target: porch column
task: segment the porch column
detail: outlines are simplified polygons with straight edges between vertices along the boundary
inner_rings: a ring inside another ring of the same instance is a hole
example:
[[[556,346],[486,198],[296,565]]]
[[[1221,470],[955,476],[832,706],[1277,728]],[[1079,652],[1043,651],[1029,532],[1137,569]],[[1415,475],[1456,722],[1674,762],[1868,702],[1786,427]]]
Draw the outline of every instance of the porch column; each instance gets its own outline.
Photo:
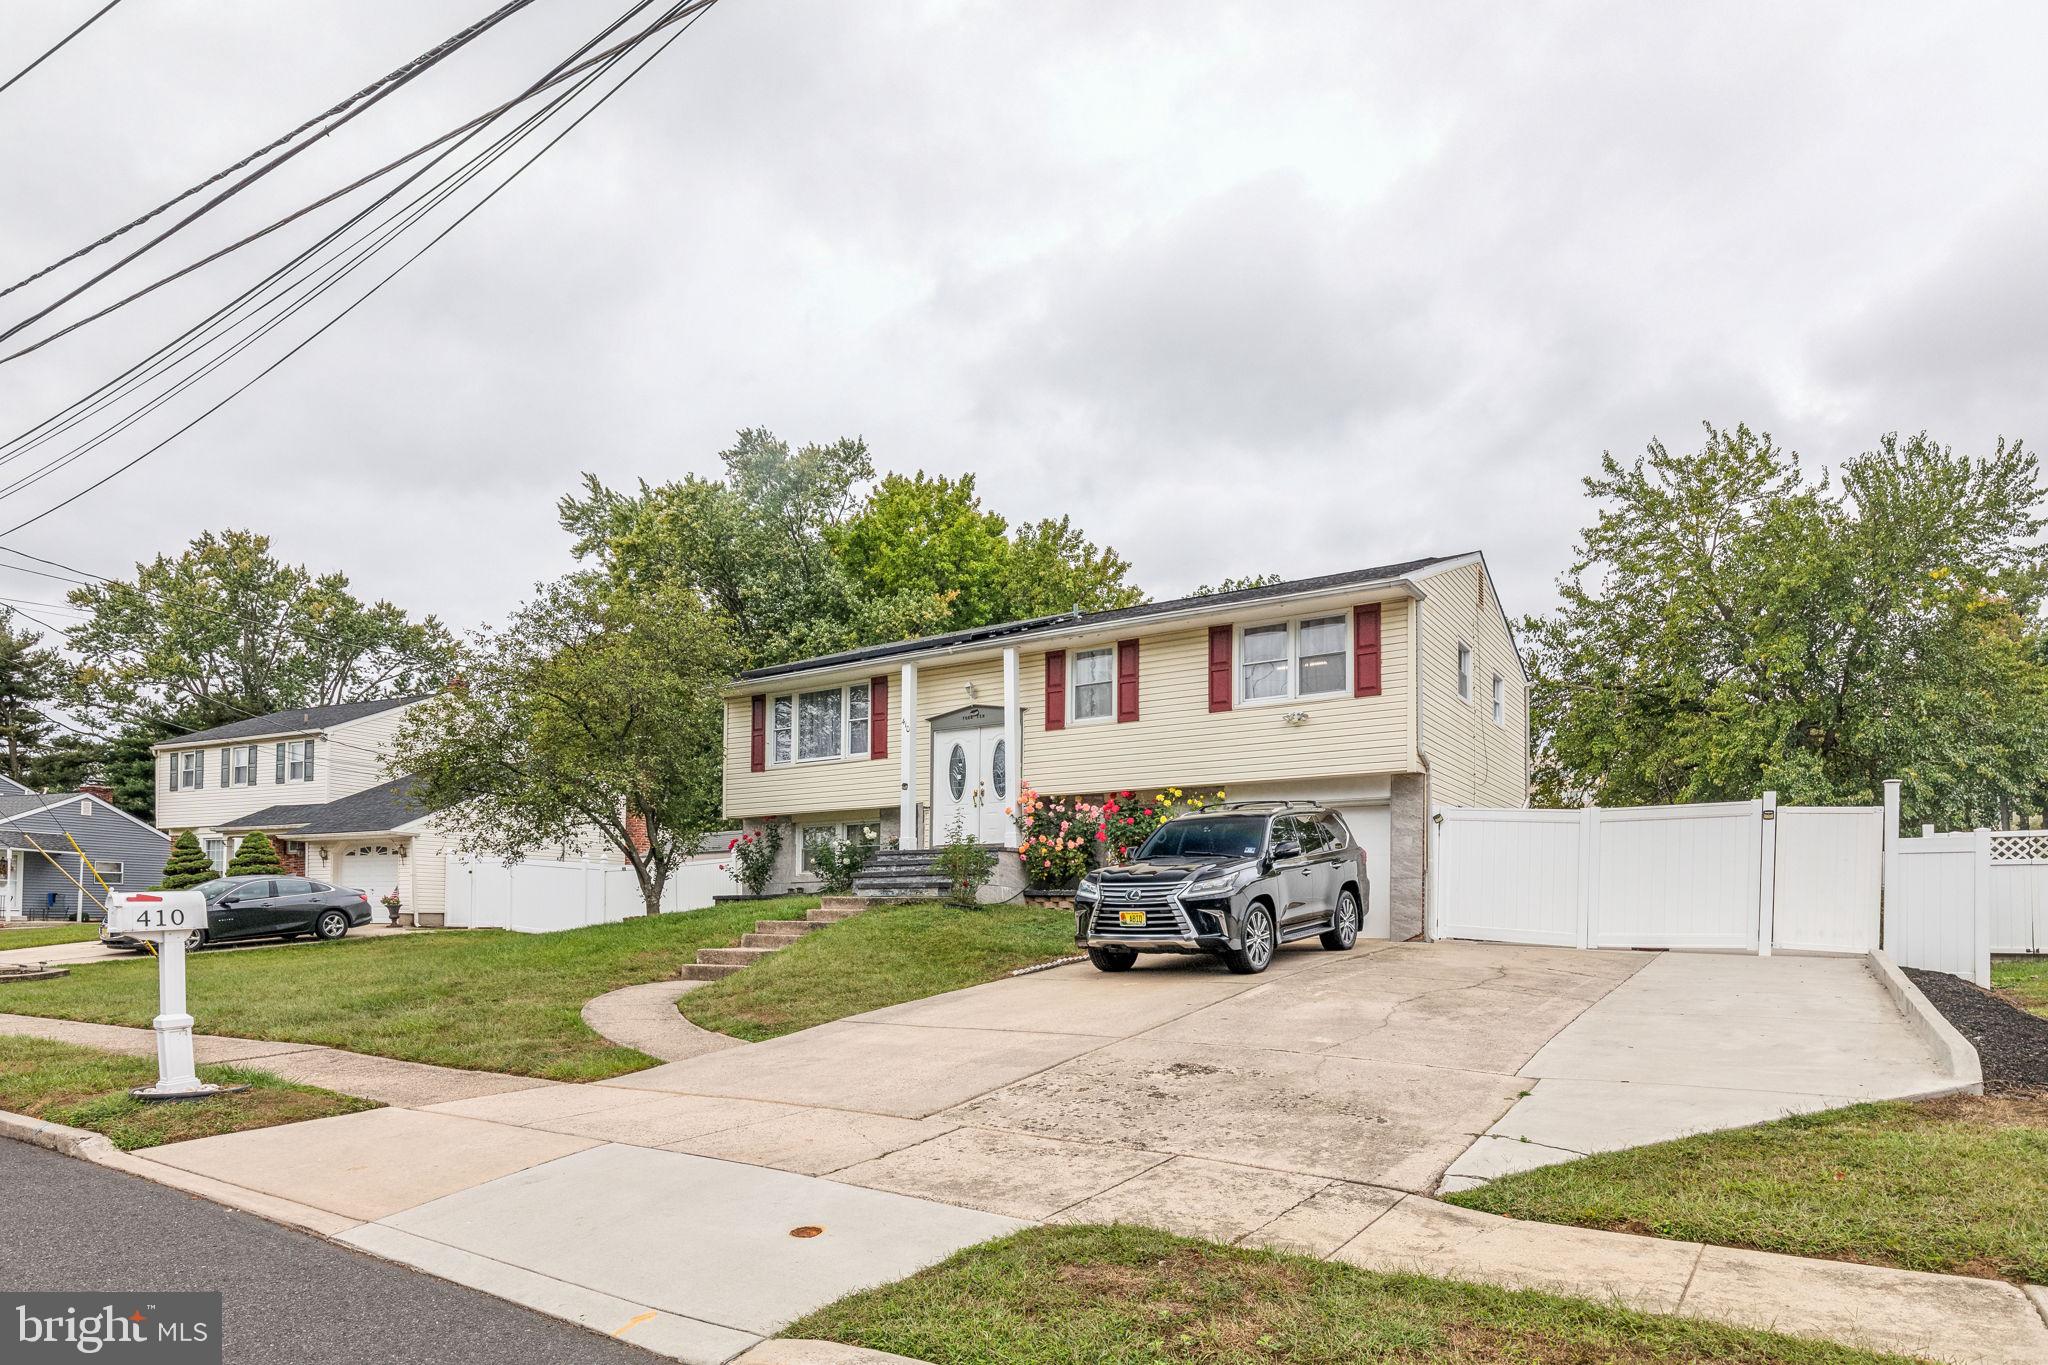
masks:
[[[918,837],[916,803],[916,763],[918,723],[917,672],[915,663],[906,663],[901,666],[898,693],[900,775],[899,814],[899,846],[906,849],[922,847]]]
[[[1019,694],[1019,663],[1017,649],[1013,646],[1004,649],[1002,657],[1003,699],[1003,750],[1007,757],[1007,794],[1001,798],[1005,807],[1013,807],[1022,789]],[[1006,820],[1003,842],[1006,847],[1017,847],[1018,834],[1014,820]]]

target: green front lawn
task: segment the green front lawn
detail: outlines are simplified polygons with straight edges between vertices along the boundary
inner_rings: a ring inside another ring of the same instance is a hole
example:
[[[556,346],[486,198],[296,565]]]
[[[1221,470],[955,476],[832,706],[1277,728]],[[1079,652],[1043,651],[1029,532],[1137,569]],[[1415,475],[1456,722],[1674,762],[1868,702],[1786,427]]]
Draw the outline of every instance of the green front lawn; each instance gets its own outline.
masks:
[[[646,1068],[654,1059],[604,1041],[580,1020],[583,1003],[615,988],[673,977],[701,948],[733,945],[759,919],[802,917],[814,898],[720,904],[708,909],[548,934],[469,930],[200,954],[188,959],[190,1008],[202,1033],[321,1044],[393,1058],[563,1080],[597,1080]],[[147,1027],[156,1011],[156,975],[153,960],[78,965],[66,979],[9,984],[0,1004],[8,1012]]]
[[[1044,1226],[976,1246],[907,1279],[854,1294],[787,1327],[786,1337],[827,1339],[947,1365],[1161,1365],[1168,1361],[1216,1365],[1334,1365],[1338,1362],[1391,1361],[1428,1365],[1514,1362],[1518,1365],[1684,1365],[1691,1362],[1771,1362],[1775,1365],[1838,1365],[1899,1359],[1827,1344],[1687,1319],[1636,1313],[1587,1301],[1410,1275],[1384,1275],[1337,1263],[1230,1247],[1132,1227]]]
[[[705,1028],[755,1042],[867,1011],[994,980],[1012,970],[1075,952],[1073,912],[1026,905],[965,909],[936,904],[877,907],[810,934],[756,964],[682,997],[678,1005],[685,1017]]]
[[[129,1089],[157,1081],[155,1058],[126,1056],[55,1041],[0,1035],[0,1109],[100,1133],[125,1150],[378,1108],[373,1102],[283,1080],[266,1072],[227,1066],[200,1066],[197,1073],[206,1081],[250,1086],[249,1091],[193,1101],[149,1103],[130,1096]]]
[[[1999,961],[1993,963],[1992,978],[1994,990],[2015,1005],[2048,1019],[2048,956],[2024,959]]]
[[[1586,1158],[1521,1173],[1449,1197],[1449,1202],[1510,1217],[1628,1231],[1767,1251],[2030,1282],[2048,1281],[2048,1095],[2012,1095],[1866,1104]]]
[[[99,927],[96,923],[49,922],[0,929],[0,951],[48,946],[93,940],[98,937]]]

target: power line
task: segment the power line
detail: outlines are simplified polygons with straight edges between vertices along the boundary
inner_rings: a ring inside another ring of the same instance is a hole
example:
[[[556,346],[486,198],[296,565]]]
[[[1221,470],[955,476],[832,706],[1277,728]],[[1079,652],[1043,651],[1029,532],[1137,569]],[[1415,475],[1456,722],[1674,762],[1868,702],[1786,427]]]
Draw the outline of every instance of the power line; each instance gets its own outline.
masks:
[[[362,177],[299,208],[268,225],[190,263],[92,313],[0,357],[0,365],[21,358],[148,295],[173,282],[279,230],[439,146],[493,120],[516,105],[603,62],[626,53],[658,31],[679,22],[682,16],[708,8],[715,0],[694,0],[692,4],[678,5],[639,34],[542,80],[517,96],[415,148]],[[0,332],[0,342],[12,337],[142,254],[255,178],[251,175],[173,227],[44,308]],[[370,106],[366,103],[339,122],[345,122]]]
[[[373,85],[339,106],[347,110],[320,130],[320,135],[285,151],[220,192],[167,229],[41,309],[0,333],[0,340],[10,337],[73,299],[312,146],[375,105],[533,0],[508,0],[498,10],[443,41]],[[213,181],[209,180],[107,237],[105,242],[144,222]],[[98,242],[65,259],[74,259],[97,248]],[[62,260],[37,274],[41,275],[64,264]]]
[[[251,378],[174,431],[107,474],[30,517],[0,531],[0,540],[12,535],[94,491],[146,459],[233,400],[298,353],[367,300],[501,192],[613,96],[694,25],[717,0],[691,0],[673,7],[634,38],[607,50],[610,63],[622,59],[649,36],[687,16],[685,21],[572,121],[492,189],[333,318],[256,373]],[[580,71],[592,64],[586,62],[567,70]],[[536,90],[557,82],[559,78],[536,85]],[[519,102],[514,99],[498,111]]]
[[[0,86],[0,94],[4,92],[26,76],[119,4],[121,0],[111,0],[56,43]]]
[[[469,140],[467,136],[446,149],[404,181],[375,200],[212,313],[119,374],[4,443],[4,447],[19,447],[0,456],[1,464],[71,428],[184,359],[175,353],[189,341],[209,330],[308,261]],[[550,72],[550,76],[589,51],[647,7],[652,0],[639,0]],[[203,339],[187,356],[207,344]]]
[[[372,238],[381,233],[383,237],[350,247],[357,254],[270,320],[189,375],[144,402],[142,406],[68,452],[45,463],[37,469],[0,489],[1,500],[71,463],[139,421],[215,371],[346,278],[382,248],[464,186],[607,71],[609,66],[592,70],[483,151],[479,153],[372,230]],[[259,289],[279,278],[422,176],[481,131],[481,127],[434,158],[315,245],[274,273]],[[122,395],[114,394],[0,456],[3,465],[93,415]],[[159,356],[209,327],[257,291],[251,290],[158,352]],[[255,313],[156,369],[158,376],[223,337],[259,314]],[[641,0],[606,32],[612,31],[649,2]],[[274,304],[297,285],[293,284],[258,308]],[[127,391],[155,377],[147,374]],[[605,35],[586,44],[584,51]]]

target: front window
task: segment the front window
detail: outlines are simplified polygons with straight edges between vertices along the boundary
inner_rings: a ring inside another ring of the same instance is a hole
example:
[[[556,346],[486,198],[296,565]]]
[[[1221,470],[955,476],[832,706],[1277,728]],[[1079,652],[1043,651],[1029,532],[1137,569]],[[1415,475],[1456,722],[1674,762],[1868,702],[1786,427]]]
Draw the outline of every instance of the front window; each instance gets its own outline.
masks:
[[[800,865],[803,872],[813,874],[821,872],[818,856],[821,851],[838,843],[874,847],[880,843],[880,826],[877,821],[847,823],[843,825],[829,824],[805,826],[802,831]]]
[[[257,747],[252,745],[233,748],[232,784],[238,786],[254,785],[257,780]]]
[[[179,786],[186,789],[197,788],[203,781],[203,753],[199,751],[187,751],[180,756],[182,770]]]
[[[1241,700],[1253,702],[1338,695],[1348,691],[1350,663],[1350,622],[1344,613],[1244,628],[1241,638],[1239,680]]]
[[[798,757],[800,761],[836,758],[842,753],[845,700],[843,688],[800,694],[798,698]]]
[[[1106,647],[1075,652],[1072,663],[1072,693],[1071,716],[1075,721],[1104,720],[1113,717],[1114,699],[1114,648]]]
[[[205,841],[204,849],[209,861],[216,870],[224,872],[228,864],[229,850],[227,842],[223,839],[210,838]]]
[[[870,684],[862,682],[843,686],[774,697],[769,700],[770,761],[778,765],[868,756],[870,749],[872,720]]]
[[[125,879],[125,870],[123,861],[94,862],[91,867],[100,880],[110,886],[121,885]]]
[[[1138,858],[1249,858],[1258,856],[1265,844],[1267,821],[1263,815],[1234,815],[1188,818],[1170,821],[1153,833],[1139,851]]]

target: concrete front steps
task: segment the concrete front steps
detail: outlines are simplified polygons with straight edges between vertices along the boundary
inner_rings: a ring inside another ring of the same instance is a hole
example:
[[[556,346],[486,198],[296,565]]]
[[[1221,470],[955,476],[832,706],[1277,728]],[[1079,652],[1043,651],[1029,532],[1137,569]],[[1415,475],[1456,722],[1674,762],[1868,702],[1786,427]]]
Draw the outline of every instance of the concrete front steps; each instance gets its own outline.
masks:
[[[756,922],[754,930],[742,936],[739,947],[699,949],[696,962],[683,966],[678,979],[698,981],[718,980],[771,955],[810,933],[859,912],[868,902],[859,896],[846,897],[826,897],[801,920],[765,920]]]

